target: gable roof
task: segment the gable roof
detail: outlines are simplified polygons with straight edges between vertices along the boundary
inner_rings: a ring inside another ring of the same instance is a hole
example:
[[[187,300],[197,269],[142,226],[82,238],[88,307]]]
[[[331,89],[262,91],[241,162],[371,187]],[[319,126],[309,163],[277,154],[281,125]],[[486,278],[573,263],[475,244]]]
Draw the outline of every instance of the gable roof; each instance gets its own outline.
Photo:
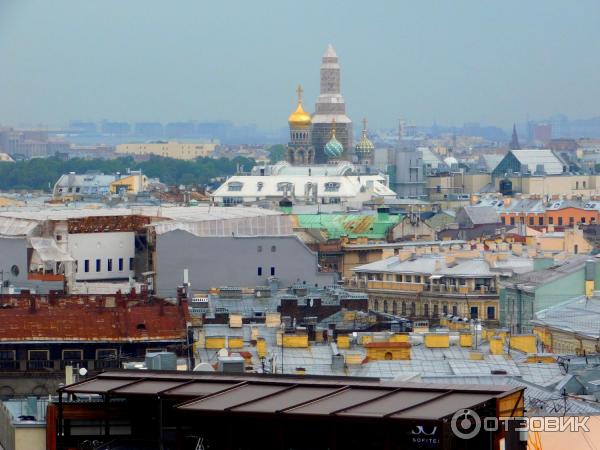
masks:
[[[490,206],[466,206],[462,209],[472,223],[473,225],[490,224],[494,224],[499,222],[499,217],[496,209]]]

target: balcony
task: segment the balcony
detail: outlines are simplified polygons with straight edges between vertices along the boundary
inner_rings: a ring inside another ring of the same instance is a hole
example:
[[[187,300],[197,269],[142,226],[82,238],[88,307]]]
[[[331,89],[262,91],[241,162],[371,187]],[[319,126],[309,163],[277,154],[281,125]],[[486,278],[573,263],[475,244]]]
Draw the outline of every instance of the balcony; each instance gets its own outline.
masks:
[[[54,369],[54,362],[50,360],[28,360],[27,363],[27,369],[30,370],[44,371]]]
[[[29,274],[28,272],[28,280],[35,281],[56,281],[61,282],[65,280],[65,279],[64,275],[60,274],[45,273],[30,272]]]
[[[367,281],[367,288],[370,289],[393,290],[408,292],[423,292],[425,284],[419,283],[396,282],[394,281]]]
[[[13,360],[0,360],[0,370],[7,370],[11,371],[18,370],[19,368],[19,361]]]

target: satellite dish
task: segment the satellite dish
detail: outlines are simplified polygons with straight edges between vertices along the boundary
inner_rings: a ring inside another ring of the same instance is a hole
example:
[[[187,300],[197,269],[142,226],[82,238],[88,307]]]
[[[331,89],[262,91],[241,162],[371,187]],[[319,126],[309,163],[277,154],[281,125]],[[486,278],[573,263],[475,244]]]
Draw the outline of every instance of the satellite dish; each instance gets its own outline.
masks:
[[[84,376],[88,373],[88,371],[85,367],[81,367],[83,368],[80,368],[78,372],[79,372],[79,375],[83,377]]]

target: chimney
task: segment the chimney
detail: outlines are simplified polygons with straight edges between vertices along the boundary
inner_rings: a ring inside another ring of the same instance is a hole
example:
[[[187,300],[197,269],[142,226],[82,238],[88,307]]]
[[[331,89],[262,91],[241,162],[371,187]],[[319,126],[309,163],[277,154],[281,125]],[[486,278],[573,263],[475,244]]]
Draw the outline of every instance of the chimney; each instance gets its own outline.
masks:
[[[591,298],[595,289],[596,262],[592,259],[588,259],[585,264],[585,294],[587,298]]]

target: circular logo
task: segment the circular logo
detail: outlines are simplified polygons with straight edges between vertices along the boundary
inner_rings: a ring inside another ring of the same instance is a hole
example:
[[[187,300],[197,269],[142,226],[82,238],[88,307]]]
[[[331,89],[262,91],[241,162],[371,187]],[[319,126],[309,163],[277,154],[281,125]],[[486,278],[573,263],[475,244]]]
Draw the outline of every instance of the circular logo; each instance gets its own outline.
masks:
[[[475,411],[468,409],[461,409],[454,414],[451,420],[451,428],[454,434],[461,439],[467,440],[476,436],[479,432],[481,428],[481,420],[479,416]]]

